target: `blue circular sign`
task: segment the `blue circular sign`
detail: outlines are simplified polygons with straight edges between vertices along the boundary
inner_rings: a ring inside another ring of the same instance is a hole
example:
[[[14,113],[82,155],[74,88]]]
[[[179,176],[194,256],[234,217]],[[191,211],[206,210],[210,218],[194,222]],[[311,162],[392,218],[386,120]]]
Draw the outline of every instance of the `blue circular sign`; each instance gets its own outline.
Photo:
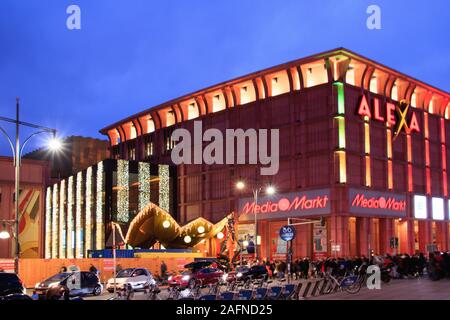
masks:
[[[279,233],[281,239],[285,241],[290,241],[294,239],[296,234],[296,230],[294,226],[288,225],[281,227]]]

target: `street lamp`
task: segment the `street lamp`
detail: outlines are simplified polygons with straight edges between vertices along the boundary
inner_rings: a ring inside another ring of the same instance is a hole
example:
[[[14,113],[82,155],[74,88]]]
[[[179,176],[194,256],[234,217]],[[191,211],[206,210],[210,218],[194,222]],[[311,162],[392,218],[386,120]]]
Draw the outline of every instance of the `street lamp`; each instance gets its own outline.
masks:
[[[15,143],[8,134],[5,129],[0,126],[0,132],[5,136],[9,143],[13,156],[13,161],[15,169],[15,192],[14,196],[15,206],[14,231],[13,233],[15,240],[14,270],[17,275],[19,272],[19,259],[20,255],[19,240],[19,204],[20,182],[20,169],[23,150],[25,146],[31,138],[41,133],[52,133],[52,142],[49,146],[52,151],[60,150],[61,142],[57,142],[56,131],[57,130],[25,122],[19,120],[19,98],[16,98],[16,119],[12,119],[4,117],[0,117],[1,121],[7,122],[15,124]],[[37,130],[27,137],[21,145],[20,141],[19,130],[21,126],[26,126]],[[6,236],[5,232],[2,236]]]
[[[6,224],[4,221],[2,225],[2,230],[0,232],[0,239],[8,239],[10,238],[10,234],[6,228]]]
[[[258,253],[258,245],[260,245],[260,239],[258,235],[258,228],[257,219],[256,208],[258,204],[258,198],[259,194],[262,190],[262,187],[258,186],[260,187],[256,187],[252,190],[254,199],[254,203],[253,212],[254,216],[255,232],[255,258],[258,262],[259,258]],[[265,190],[265,194],[268,195],[273,195],[277,192],[276,191],[275,187],[272,185],[268,185],[264,188]],[[236,188],[239,190],[244,190],[246,187],[245,181],[239,180],[236,184]]]

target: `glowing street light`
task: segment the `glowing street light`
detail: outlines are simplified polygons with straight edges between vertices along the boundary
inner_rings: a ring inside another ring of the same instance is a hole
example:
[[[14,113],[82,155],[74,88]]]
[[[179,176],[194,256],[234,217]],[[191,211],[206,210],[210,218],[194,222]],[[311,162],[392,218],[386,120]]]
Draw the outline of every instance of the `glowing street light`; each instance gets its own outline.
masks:
[[[221,232],[220,231],[217,235],[217,237],[219,240],[224,238],[224,234]]]
[[[266,189],[266,194],[271,195],[275,194],[276,192],[276,190],[274,186],[269,185]]]
[[[15,273],[19,273],[19,258],[20,254],[19,239],[19,204],[21,161],[24,148],[32,137],[42,133],[51,133],[54,141],[49,144],[49,148],[55,150],[60,148],[61,144],[55,141],[56,135],[56,130],[54,129],[26,122],[20,120],[19,105],[19,98],[16,98],[16,115],[15,119],[12,119],[4,117],[0,117],[0,121],[12,123],[15,125],[15,139],[12,138],[2,126],[0,126],[0,133],[3,134],[8,141],[12,152],[15,171],[15,187],[14,208],[15,216],[13,221],[14,229],[12,233],[15,241],[14,256],[14,269]],[[21,126],[29,127],[35,129],[37,129],[21,142],[20,139],[20,130]],[[2,231],[0,233],[0,237],[3,239],[10,236],[8,232]]]
[[[258,205],[258,197],[260,192],[262,192],[262,187],[256,187],[251,191],[253,191],[254,203],[253,210],[255,229],[255,257],[257,261],[258,259],[258,246],[260,243],[260,237],[258,234],[258,229],[256,209]],[[276,193],[276,189],[273,185],[269,185],[265,188],[264,192],[265,190],[266,195],[273,195]],[[242,190],[246,187],[244,182],[241,180],[236,183],[236,188],[241,191]],[[255,183],[256,185],[256,180]]]
[[[186,243],[190,243],[192,239],[191,238],[191,237],[187,235],[187,236],[184,237],[184,242]]]
[[[62,141],[55,136],[48,141],[48,146],[49,150],[53,151],[54,152],[60,151],[62,148]]]
[[[245,187],[245,185],[243,181],[238,181],[236,184],[236,188],[240,190],[244,189]]]

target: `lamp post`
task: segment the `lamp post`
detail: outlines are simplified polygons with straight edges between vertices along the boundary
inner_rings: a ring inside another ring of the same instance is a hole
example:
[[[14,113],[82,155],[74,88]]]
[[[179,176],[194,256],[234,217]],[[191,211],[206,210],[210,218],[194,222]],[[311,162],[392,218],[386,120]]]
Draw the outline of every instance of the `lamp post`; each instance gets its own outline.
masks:
[[[253,211],[254,218],[255,232],[255,259],[258,263],[259,260],[258,249],[258,235],[257,212],[258,198],[259,194],[262,190],[262,186],[257,186],[252,189],[252,190],[254,202]],[[271,195],[275,194],[276,190],[275,189],[272,185],[269,185],[265,187],[265,192],[267,195]],[[239,180],[236,184],[236,189],[241,190],[245,189],[246,185],[243,180]]]
[[[0,131],[5,136],[9,143],[13,156],[13,161],[15,169],[15,192],[14,197],[15,207],[14,230],[15,247],[14,262],[14,270],[17,275],[19,272],[19,259],[20,255],[19,238],[19,204],[20,182],[20,169],[23,150],[25,146],[31,138],[41,133],[52,133],[52,139],[49,146],[52,151],[55,151],[61,147],[61,143],[56,138],[56,131],[57,130],[26,122],[20,121],[19,116],[19,98],[16,98],[16,119],[12,119],[4,117],[0,117],[1,121],[7,122],[15,124],[15,143],[9,136],[5,129],[0,126]],[[38,130],[34,132],[25,139],[22,145],[20,143],[20,126],[24,126],[36,129]]]

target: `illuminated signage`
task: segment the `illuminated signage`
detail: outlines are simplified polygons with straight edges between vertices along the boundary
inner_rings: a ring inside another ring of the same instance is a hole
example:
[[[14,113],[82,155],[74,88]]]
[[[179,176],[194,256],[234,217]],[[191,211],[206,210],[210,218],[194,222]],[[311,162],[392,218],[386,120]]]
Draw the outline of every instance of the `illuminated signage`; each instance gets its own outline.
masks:
[[[443,220],[445,219],[444,214],[444,202],[443,198],[433,197],[432,200],[432,215],[433,219],[438,220]]]
[[[413,201],[414,205],[414,217],[420,219],[426,219],[427,217],[427,200],[426,196],[418,195],[414,195]]]
[[[253,198],[239,199],[239,221],[253,221],[255,212],[258,216],[258,219],[275,219],[291,217],[326,214],[330,213],[330,189],[321,189],[302,192],[298,192],[283,194],[278,194],[271,196],[266,196],[258,199],[258,203],[255,203]]]
[[[349,191],[349,211],[353,213],[362,214],[368,214],[392,216],[406,216],[406,196],[401,194],[386,193],[366,190],[354,189],[350,188]]]
[[[403,129],[407,133],[415,132],[420,132],[419,124],[415,112],[411,110],[409,118],[408,116],[408,112],[410,108],[410,104],[405,100],[401,100],[397,105],[390,102],[386,102],[384,108],[381,107],[379,99],[375,98],[373,99],[372,108],[370,107],[365,95],[362,95],[360,101],[357,113],[361,116],[383,122],[385,122],[394,128],[394,140]]]

